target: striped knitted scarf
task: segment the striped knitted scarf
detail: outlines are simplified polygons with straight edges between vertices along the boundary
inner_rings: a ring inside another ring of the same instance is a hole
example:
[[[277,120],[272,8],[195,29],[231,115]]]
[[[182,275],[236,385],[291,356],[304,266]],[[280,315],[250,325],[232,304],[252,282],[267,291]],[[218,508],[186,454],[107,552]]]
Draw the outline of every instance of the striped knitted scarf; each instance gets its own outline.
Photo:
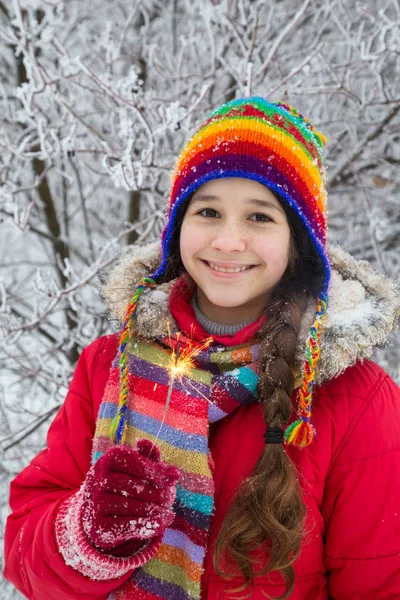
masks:
[[[171,364],[176,365],[176,357],[192,354],[193,342],[181,336],[172,335],[152,341],[132,338],[129,345],[129,391],[126,418],[125,444],[134,447],[137,439],[146,438],[156,443],[164,461],[179,468],[181,472],[174,507],[175,519],[165,532],[158,553],[142,567],[137,569],[129,580],[109,596],[109,600],[147,600],[156,599],[191,600],[200,598],[200,584],[214,499],[214,483],[211,469],[212,461],[208,448],[208,435],[209,423],[217,421],[230,414],[241,405],[256,402],[258,345],[227,348],[213,345],[200,351],[172,381]],[[100,409],[93,446],[93,463],[112,445],[112,421],[118,411],[119,391],[119,355],[114,360]]]

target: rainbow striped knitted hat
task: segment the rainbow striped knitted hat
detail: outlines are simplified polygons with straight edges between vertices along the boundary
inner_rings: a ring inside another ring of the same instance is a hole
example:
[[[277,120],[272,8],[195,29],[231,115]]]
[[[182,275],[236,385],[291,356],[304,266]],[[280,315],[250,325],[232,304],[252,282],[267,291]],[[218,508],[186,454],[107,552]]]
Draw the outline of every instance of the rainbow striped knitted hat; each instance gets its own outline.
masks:
[[[198,187],[210,180],[218,178],[241,177],[255,180],[265,185],[291,206],[301,219],[312,240],[326,272],[323,292],[327,292],[330,270],[325,251],[327,226],[326,221],[326,195],[322,151],[326,139],[301,115],[294,108],[282,103],[270,103],[259,97],[252,97],[232,101],[215,110],[205,122],[195,131],[178,158],[172,178],[172,187],[169,202],[168,220],[162,236],[162,263],[152,277],[157,278],[164,272],[169,256],[169,247],[174,230],[178,211]]]
[[[308,337],[302,384],[299,390],[299,419],[285,430],[285,438],[291,444],[303,447],[312,442],[313,430],[310,422],[312,389],[314,384],[315,368],[320,353],[319,340],[326,313],[330,268],[326,253],[327,216],[326,197],[322,151],[327,138],[315,130],[308,120],[289,105],[279,102],[271,103],[260,97],[238,99],[227,103],[212,112],[208,119],[198,127],[183,149],[178,159],[173,173],[167,220],[162,236],[162,256],[160,266],[151,276],[143,278],[136,290],[128,309],[121,336],[121,402],[127,399],[127,354],[126,347],[129,335],[129,325],[136,309],[136,303],[143,289],[155,286],[162,278],[166,271],[178,216],[195,190],[207,181],[218,178],[237,177],[252,179],[265,185],[292,208],[301,220],[319,258],[324,274],[323,282],[316,298],[316,316]]]

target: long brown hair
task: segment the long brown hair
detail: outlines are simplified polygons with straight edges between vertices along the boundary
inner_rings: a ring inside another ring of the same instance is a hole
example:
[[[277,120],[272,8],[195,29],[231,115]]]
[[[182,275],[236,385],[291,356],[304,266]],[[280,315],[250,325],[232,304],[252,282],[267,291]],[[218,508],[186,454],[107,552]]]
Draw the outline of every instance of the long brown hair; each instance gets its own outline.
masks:
[[[235,594],[247,590],[242,598],[250,598],[256,577],[268,575],[271,571],[280,571],[285,584],[285,592],[276,600],[286,600],[294,589],[294,571],[292,565],[299,555],[306,512],[295,468],[282,444],[266,444],[262,454],[257,462],[251,475],[243,481],[234,497],[215,544],[213,559],[216,573],[228,580],[240,573],[244,579],[243,585],[231,590]],[[310,296],[315,296],[323,280],[323,271],[309,236],[296,213],[278,197],[286,214],[291,232],[289,259],[286,271],[272,292],[269,303],[265,309],[266,323],[258,333],[260,344],[258,397],[262,405],[266,425],[284,427],[292,415],[292,396],[294,385],[294,364],[301,322]],[[169,260],[163,281],[175,278],[184,272],[179,252],[179,236],[186,205],[178,216],[176,229],[170,245]],[[250,554],[261,548],[266,550],[262,568],[256,571],[256,562]]]

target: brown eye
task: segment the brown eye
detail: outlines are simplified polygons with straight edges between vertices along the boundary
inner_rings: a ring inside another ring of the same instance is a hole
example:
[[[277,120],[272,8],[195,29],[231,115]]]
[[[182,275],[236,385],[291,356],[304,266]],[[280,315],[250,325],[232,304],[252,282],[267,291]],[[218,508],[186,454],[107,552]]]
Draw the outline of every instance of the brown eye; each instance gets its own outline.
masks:
[[[269,222],[273,220],[271,218],[266,215],[262,213],[256,213],[251,216],[250,219],[259,222]]]
[[[218,213],[214,209],[206,208],[204,209],[197,214],[199,214],[207,218],[211,218],[215,217]]]

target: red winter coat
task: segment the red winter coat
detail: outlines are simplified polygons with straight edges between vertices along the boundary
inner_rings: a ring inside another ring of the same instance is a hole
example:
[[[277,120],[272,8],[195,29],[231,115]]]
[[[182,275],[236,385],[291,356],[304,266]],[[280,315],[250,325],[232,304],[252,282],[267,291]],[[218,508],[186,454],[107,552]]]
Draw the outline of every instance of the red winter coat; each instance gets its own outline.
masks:
[[[318,433],[312,444],[304,450],[288,447],[291,458],[298,467],[308,510],[306,527],[309,532],[303,544],[300,556],[294,565],[296,581],[292,600],[400,600],[400,389],[378,365],[367,360],[347,369],[343,374],[315,389],[313,404],[313,422]],[[108,581],[92,581],[66,565],[56,546],[53,528],[54,518],[60,503],[78,490],[90,466],[91,447],[97,416],[112,359],[116,354],[117,342],[115,335],[98,339],[84,350],[79,361],[65,402],[48,431],[48,445],[12,483],[10,501],[12,513],[8,520],[5,534],[6,576],[24,595],[33,600],[103,600],[132,574]],[[215,463],[215,511],[210,530],[210,548],[227,511],[231,498],[242,479],[249,475],[263,448],[264,423],[259,405],[241,406],[236,412],[214,425],[210,435],[210,447]],[[227,584],[213,571],[211,552],[207,552],[202,583],[202,599],[207,600],[223,599],[226,585],[233,587],[240,583],[239,579]],[[264,600],[261,589],[272,595],[281,594],[280,576],[274,575],[257,579],[252,599]]]

